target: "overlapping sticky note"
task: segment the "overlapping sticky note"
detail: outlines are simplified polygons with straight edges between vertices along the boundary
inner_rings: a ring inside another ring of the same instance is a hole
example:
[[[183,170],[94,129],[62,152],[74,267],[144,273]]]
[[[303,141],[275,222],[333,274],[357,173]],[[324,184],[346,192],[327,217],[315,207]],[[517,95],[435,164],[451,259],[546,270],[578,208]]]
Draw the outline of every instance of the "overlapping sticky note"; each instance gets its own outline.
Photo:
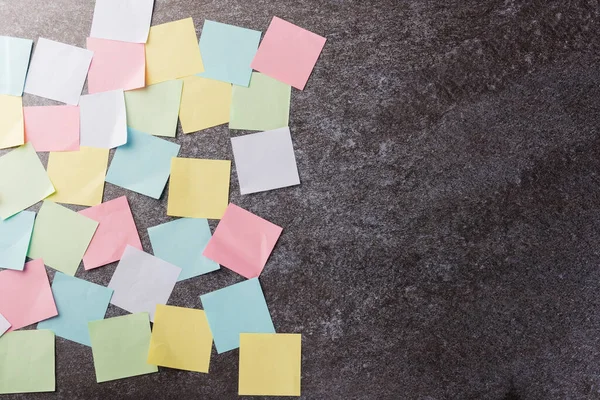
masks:
[[[0,118],[0,149],[18,146],[24,144],[24,128],[22,104],[22,98],[14,96],[0,94],[0,107],[2,118]]]
[[[11,326],[10,322],[1,314],[0,315],[0,337],[2,337],[4,333],[6,333]]]
[[[87,49],[94,52],[94,56],[91,63],[88,74],[88,91],[90,94],[120,89],[125,90],[129,90],[144,87],[145,83],[145,53],[144,44],[140,43],[130,43],[119,41],[94,38],[87,38],[86,45]]]
[[[127,142],[127,123],[125,101],[123,89],[81,96],[80,103],[80,142],[81,146],[85,146],[109,149],[123,145]]]
[[[37,152],[68,151],[74,151],[79,150],[80,126],[80,114],[78,106],[38,106],[34,107],[23,107],[23,113],[25,128],[25,138],[26,142],[30,142]]]
[[[117,41],[137,43],[146,43],[150,27],[153,8],[154,0],[96,0],[90,36],[94,38],[108,39]]]
[[[190,133],[216,126],[229,122],[232,85],[227,83],[195,76],[191,76],[183,79],[183,88],[179,113],[183,133]]]
[[[35,212],[27,211],[23,211],[5,220],[0,220],[0,268],[16,270],[20,271],[23,269],[30,242],[35,218]]]
[[[0,60],[3,60],[0,64],[0,95],[22,96],[26,76],[33,42],[32,40],[13,37],[0,36]]]

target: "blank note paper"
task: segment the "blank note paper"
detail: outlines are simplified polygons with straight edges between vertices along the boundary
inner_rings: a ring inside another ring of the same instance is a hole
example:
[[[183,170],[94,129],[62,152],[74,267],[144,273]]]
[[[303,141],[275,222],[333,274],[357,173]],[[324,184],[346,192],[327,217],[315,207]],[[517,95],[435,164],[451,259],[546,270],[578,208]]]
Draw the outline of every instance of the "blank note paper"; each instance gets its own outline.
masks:
[[[4,36],[0,36],[0,64],[0,94],[4,94],[14,96],[22,96],[26,76],[33,43],[33,40]]]
[[[35,212],[29,211],[23,211],[5,220],[0,220],[0,268],[10,269],[19,271],[23,269],[32,233],[35,217]]]
[[[138,43],[132,43],[94,38],[87,38],[86,45],[87,49],[95,52],[89,69],[88,78],[88,92],[91,94],[119,89],[128,90],[144,87],[145,83],[145,55],[144,44]]]
[[[0,94],[0,107],[2,119],[0,117],[0,149],[18,146],[24,144],[24,128],[22,102],[22,98],[14,96]]]
[[[183,78],[183,88],[179,113],[183,133],[189,133],[202,130],[229,122],[230,107],[232,88],[231,84],[210,79],[194,76]]]
[[[23,107],[23,114],[25,126],[25,140],[33,145],[35,152],[79,151],[80,125],[80,116],[79,107],[75,106],[36,106],[34,107]]]
[[[80,142],[81,146],[85,146],[109,149],[123,145],[127,142],[127,124],[125,102],[123,89],[82,96],[80,102],[80,123],[81,127],[80,138]]]
[[[126,42],[141,43],[146,43],[150,27],[153,8],[154,0],[96,0],[91,30],[90,37]]]
[[[10,322],[1,314],[0,315],[0,337],[2,337],[4,333],[6,333],[11,326]]]

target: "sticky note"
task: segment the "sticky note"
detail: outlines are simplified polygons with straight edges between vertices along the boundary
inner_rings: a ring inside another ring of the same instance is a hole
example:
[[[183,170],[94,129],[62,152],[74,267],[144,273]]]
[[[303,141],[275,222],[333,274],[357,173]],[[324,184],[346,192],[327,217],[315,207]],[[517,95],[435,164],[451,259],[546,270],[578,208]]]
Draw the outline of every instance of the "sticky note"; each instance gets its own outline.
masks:
[[[240,336],[239,367],[239,395],[260,396],[300,396],[301,366],[301,334],[283,334],[243,333]]]
[[[171,157],[176,157],[180,149],[180,145],[159,138],[128,127],[128,142],[117,149],[107,173],[105,181],[156,199],[160,198],[170,174]]]
[[[125,94],[127,118],[127,125],[137,130],[154,135],[161,136],[175,137],[183,83],[179,80],[172,80],[148,86],[144,88],[127,92]]]
[[[2,118],[0,118],[0,149],[18,146],[24,144],[24,128],[22,104],[22,98],[14,96],[0,94],[0,107]]]
[[[1,314],[0,315],[0,337],[2,337],[4,333],[6,333],[11,326],[10,322]]]
[[[211,236],[210,228],[206,219],[196,218],[183,218],[152,227],[148,228],[148,232],[153,250],[155,256],[181,268],[182,270],[178,278],[178,282],[184,280],[214,271],[220,268],[219,264],[203,256],[202,253]]]
[[[93,51],[94,55],[88,73],[88,92],[91,94],[119,89],[128,90],[144,87],[145,83],[145,53],[144,44],[140,43],[132,43],[94,38],[87,38],[86,43],[87,49]]]
[[[92,349],[96,379],[98,383],[135,376],[158,372],[158,367],[147,363],[147,358],[151,335],[150,325],[147,313],[136,313],[134,314],[89,322],[88,326]]]
[[[83,262],[85,270],[93,269],[119,260],[128,244],[142,251],[142,246],[136,226],[126,197],[122,196],[96,206],[79,211],[80,214],[93,220],[99,223],[98,227],[83,257]]]
[[[55,202],[88,206],[92,206],[102,203],[105,176],[108,162],[109,150],[107,149],[81,146],[78,151],[54,152],[49,153],[47,171],[56,191],[46,199]]]
[[[96,0],[91,30],[90,37],[126,42],[141,43],[146,43],[150,27],[153,8],[154,0]]]
[[[113,290],[93,283],[57,272],[54,277],[51,288],[58,312],[57,316],[38,323],[37,329],[47,329],[52,331],[58,336],[87,346],[91,346],[88,328],[88,322],[104,318]]]
[[[85,146],[108,149],[120,146],[127,142],[127,121],[124,94],[122,89],[105,92],[81,96],[80,103],[80,145]]]
[[[195,76],[191,76],[183,79],[183,88],[179,113],[183,133],[190,133],[227,123],[229,119],[232,88],[231,84],[210,79]]]
[[[40,258],[26,263],[23,271],[4,270],[0,272],[0,313],[9,321],[12,326],[9,330],[16,330],[57,315],[57,311],[43,261]]]
[[[262,32],[213,21],[205,20],[199,44],[205,71],[199,76],[248,87],[252,71],[250,65],[256,53]]]
[[[239,347],[239,339],[240,333],[274,333],[275,331],[260,284],[257,278],[241,282],[207,294],[200,296],[203,307],[205,311],[218,353],[222,353]]]
[[[108,286],[115,291],[110,303],[132,313],[141,312],[147,312],[153,322],[154,314],[157,304],[166,304],[181,272],[180,268],[149,254],[130,246],[127,246],[115,271]]]
[[[71,151],[79,150],[80,125],[79,114],[79,108],[76,106],[36,106],[34,107],[23,107],[23,113],[25,128],[25,140],[32,144],[36,152]]]
[[[97,227],[97,222],[51,201],[44,201],[35,220],[33,233],[28,254],[29,258],[43,258],[45,264],[54,269],[73,277]]]
[[[151,27],[146,46],[146,84],[149,85],[197,74],[204,71],[201,55],[192,18],[184,19]]]
[[[25,80],[27,73],[33,42],[32,40],[13,37],[0,36],[0,60],[3,60],[0,64],[0,95],[3,94],[14,96],[22,96]]]
[[[291,90],[290,86],[280,82],[263,74],[253,72],[249,87],[233,85],[229,129],[257,130],[264,131],[288,126]]]
[[[201,310],[163,305],[158,304],[156,310],[148,357],[148,364],[190,371],[208,373],[212,346],[212,337],[205,312]]]
[[[167,215],[183,217],[217,219],[221,218],[227,206],[229,195],[229,186],[231,162],[227,160],[215,160],[184,158],[173,158],[171,165],[171,180],[169,188]]]
[[[207,257],[235,272],[247,278],[252,278],[260,275],[282,231],[282,228],[260,217],[233,204],[229,204],[213,235],[203,253]]]
[[[34,51],[28,73],[24,92],[73,105],[77,105],[80,97],[92,58],[94,52],[43,38],[39,38]]]
[[[2,196],[0,199],[0,218],[5,219],[27,208],[46,197],[54,192],[54,188],[50,180],[33,147],[28,143],[0,157],[0,171],[4,171],[0,176],[0,192]]]
[[[1,338],[0,343],[0,394],[51,392],[55,391],[55,336],[51,331],[43,330],[28,330],[8,333]]]
[[[252,68],[298,89],[303,90],[327,39],[277,17],[273,17],[252,63]]]
[[[259,192],[296,185],[300,183],[289,127],[274,130],[240,136],[231,138],[232,145],[236,168],[241,194],[246,194]]]
[[[32,233],[35,217],[35,212],[29,211],[23,211],[5,220],[0,220],[0,268],[16,270],[20,271],[23,269]]]

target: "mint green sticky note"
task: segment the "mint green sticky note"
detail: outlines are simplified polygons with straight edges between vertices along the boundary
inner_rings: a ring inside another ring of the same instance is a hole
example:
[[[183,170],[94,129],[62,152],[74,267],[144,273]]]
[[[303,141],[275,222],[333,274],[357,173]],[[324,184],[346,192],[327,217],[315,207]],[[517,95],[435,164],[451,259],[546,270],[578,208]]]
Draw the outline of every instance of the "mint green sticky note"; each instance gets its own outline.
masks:
[[[22,96],[24,85],[29,63],[33,41],[29,39],[16,38],[14,37],[0,36],[0,64],[0,94],[5,94],[15,96]]]
[[[12,269],[22,271],[23,269],[30,242],[35,218],[35,212],[29,211],[23,211],[5,220],[0,220],[0,268]]]

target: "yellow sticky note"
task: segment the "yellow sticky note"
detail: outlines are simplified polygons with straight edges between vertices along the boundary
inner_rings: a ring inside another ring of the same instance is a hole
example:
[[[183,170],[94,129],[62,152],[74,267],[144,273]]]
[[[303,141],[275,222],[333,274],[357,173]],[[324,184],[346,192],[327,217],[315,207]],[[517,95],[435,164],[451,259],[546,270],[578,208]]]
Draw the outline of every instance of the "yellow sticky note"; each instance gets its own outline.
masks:
[[[146,86],[170,80],[191,76],[204,71],[194,24],[192,18],[188,18],[151,27],[145,47],[146,61]]]
[[[157,304],[154,319],[154,323],[147,362],[150,364],[183,370],[208,373],[213,339],[205,312],[201,310]]]
[[[185,158],[172,157],[167,214],[171,216],[214,219],[221,219],[228,205],[231,161],[227,160],[216,160]]]
[[[179,116],[184,134],[198,131],[223,124],[229,122],[230,109],[232,89],[232,85],[228,83],[200,77],[196,76],[191,76],[184,79]]]
[[[2,149],[17,146],[24,144],[24,127],[22,105],[22,98],[20,97],[7,95],[0,95],[0,149]]]
[[[109,149],[94,148],[81,146],[79,151],[59,152],[50,152],[47,169],[50,179],[57,191],[47,199],[54,202],[87,206],[93,206],[102,203],[104,183],[108,161]]]
[[[301,364],[301,334],[294,334],[241,333],[240,338],[239,363],[239,395],[288,396],[300,396]]]

